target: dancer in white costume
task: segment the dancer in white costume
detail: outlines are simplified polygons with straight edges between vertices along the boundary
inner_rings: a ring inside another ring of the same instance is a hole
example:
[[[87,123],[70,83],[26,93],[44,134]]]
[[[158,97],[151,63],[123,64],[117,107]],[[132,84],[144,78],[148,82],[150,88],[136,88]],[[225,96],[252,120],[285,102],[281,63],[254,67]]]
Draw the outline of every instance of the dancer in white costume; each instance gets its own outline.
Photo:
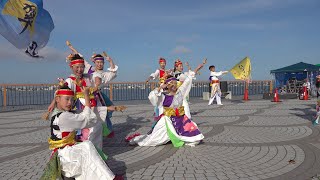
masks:
[[[179,59],[177,59],[174,64],[174,77],[178,79],[178,87],[180,87],[183,82],[184,82],[188,75],[193,74],[192,78],[195,79],[195,73],[196,75],[201,68],[202,68],[205,63],[205,61],[201,64],[193,71],[191,70],[186,71],[188,72],[183,72],[183,64],[181,60]],[[188,96],[191,89],[192,83],[190,83],[188,88],[187,89],[185,97],[183,100],[183,104],[185,113],[188,118],[191,119],[190,109],[189,108],[189,104],[187,100],[187,96]]]
[[[210,77],[209,77],[211,89],[211,93],[208,105],[211,105],[213,102],[216,97],[217,106],[218,105],[224,105],[221,102],[221,95],[220,82],[218,77],[224,74],[228,73],[228,71],[225,71],[215,72],[215,65],[214,67],[213,65],[209,67],[210,73]]]
[[[55,97],[56,107],[51,116],[51,136],[49,139],[49,149],[53,150],[51,159],[41,179],[45,179],[74,178],[78,180],[105,179],[110,180],[123,178],[120,176],[115,176],[99,155],[91,141],[86,141],[76,144],[75,137],[75,131],[84,128],[93,127],[99,121],[106,116],[108,110],[114,111],[114,106],[94,108],[95,112],[90,108],[89,88],[85,87],[81,87],[82,92],[84,95],[85,103],[84,101],[85,106],[83,110],[80,114],[77,114],[70,112],[73,103],[74,93],[71,89],[67,88],[67,83],[65,87],[56,91]],[[49,165],[55,164],[51,161],[56,161],[56,168],[53,168]],[[96,116],[97,113],[101,116]]]
[[[92,84],[96,89],[94,93],[95,99],[99,101],[104,106],[109,106],[114,105],[111,101],[108,96],[100,91],[101,86],[102,87],[111,81],[116,78],[117,74],[118,66],[114,64],[112,58],[108,56],[104,51],[102,55],[98,54],[94,54],[91,58],[95,65],[94,67],[85,60],[84,61],[85,68],[84,70],[84,74],[91,75],[92,75]],[[110,138],[114,136],[114,132],[112,126],[111,117],[112,119],[112,112],[107,114],[109,115],[106,118],[106,124],[107,128],[104,129],[104,135],[108,135]],[[73,47],[69,41],[65,41],[67,45],[73,53],[74,54],[78,54],[82,57],[78,51]],[[110,66],[107,70],[108,71],[104,71],[104,61],[105,59],[109,62]],[[87,130],[83,130],[82,133],[83,133],[82,137],[86,137],[87,135]],[[106,132],[106,129],[108,129],[108,132]]]
[[[136,144],[140,146],[155,146],[164,144],[170,141],[175,147],[179,147],[183,145],[188,145],[193,146],[199,143],[204,137],[199,130],[196,124],[189,118],[185,115],[185,111],[183,105],[183,101],[185,97],[190,90],[192,79],[195,75],[192,71],[185,78],[183,84],[178,88],[177,82],[176,78],[172,77],[168,79],[158,88],[149,93],[149,99],[153,106],[158,106],[161,117],[155,126],[151,134],[147,135],[143,135],[137,136],[130,140],[129,144],[133,145]],[[164,89],[167,89],[168,94],[163,94]]]
[[[82,111],[84,107],[84,97],[81,91],[81,87],[90,87],[90,102],[92,107],[100,106],[104,105],[103,104],[100,99],[95,96],[95,92],[99,89],[94,86],[93,74],[84,74],[85,68],[85,62],[83,58],[80,54],[70,54],[66,59],[69,60],[69,64],[72,74],[66,80],[70,89],[74,91],[75,95],[75,102],[72,107],[78,112]],[[98,122],[94,127],[82,129],[80,134],[78,130],[78,138],[82,140],[82,141],[86,140],[90,140],[96,147],[102,149],[102,140],[103,122]],[[107,82],[116,77],[116,71],[111,71],[109,76],[102,77],[103,81]],[[48,108],[48,112],[52,110],[54,106],[54,99]]]

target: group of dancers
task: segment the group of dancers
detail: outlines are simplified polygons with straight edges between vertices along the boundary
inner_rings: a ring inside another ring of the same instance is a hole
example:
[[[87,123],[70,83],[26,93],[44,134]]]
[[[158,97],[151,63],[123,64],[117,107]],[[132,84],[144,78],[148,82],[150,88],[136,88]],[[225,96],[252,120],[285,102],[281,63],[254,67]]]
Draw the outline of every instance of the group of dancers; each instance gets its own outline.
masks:
[[[104,52],[101,54],[94,54],[91,59],[95,66],[90,65],[76,49],[67,40],[67,45],[72,52],[67,58],[72,74],[66,79],[59,78],[59,87],[56,91],[52,103],[48,106],[50,125],[50,129],[51,135],[48,141],[50,150],[52,150],[51,157],[41,179],[111,179],[123,179],[122,175],[114,175],[105,162],[107,156],[102,152],[103,136],[113,137],[114,133],[112,127],[111,119],[113,111],[123,111],[127,107],[121,106],[115,106],[105,94],[100,91],[101,86],[116,78],[118,67],[108,55]],[[200,143],[204,137],[200,131],[196,123],[192,121],[189,106],[187,99],[191,88],[192,82],[196,75],[206,62],[205,61],[192,71],[190,67],[185,73],[183,70],[183,63],[179,59],[175,61],[173,70],[165,70],[166,60],[160,57],[159,62],[160,68],[150,75],[146,82],[147,83],[152,79],[159,78],[159,84],[155,89],[151,91],[148,97],[154,108],[155,121],[151,127],[149,133],[144,135],[137,134],[126,139],[130,145],[149,146],[155,146],[165,144],[171,141],[174,147],[180,147],[184,145],[190,146],[194,146]],[[210,66],[211,74],[210,78],[212,86],[214,90],[209,103],[210,105],[215,97],[218,104],[221,104],[219,86],[216,86],[217,82],[217,76],[227,73],[224,71],[218,73],[214,72],[214,66]],[[110,67],[105,71],[104,67],[105,60],[109,62]]]

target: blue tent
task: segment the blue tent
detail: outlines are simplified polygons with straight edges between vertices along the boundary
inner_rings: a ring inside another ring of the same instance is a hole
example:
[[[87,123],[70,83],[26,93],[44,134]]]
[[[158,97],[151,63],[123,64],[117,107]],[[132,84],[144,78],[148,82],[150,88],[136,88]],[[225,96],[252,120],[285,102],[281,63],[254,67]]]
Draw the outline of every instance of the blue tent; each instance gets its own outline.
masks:
[[[307,78],[311,84],[314,84],[315,77],[319,74],[320,68],[320,67],[315,65],[302,62],[300,62],[295,64],[278,69],[272,70],[269,72],[272,74],[274,74],[275,78],[275,87],[279,88],[287,84],[287,81],[294,78],[299,81],[301,81]]]

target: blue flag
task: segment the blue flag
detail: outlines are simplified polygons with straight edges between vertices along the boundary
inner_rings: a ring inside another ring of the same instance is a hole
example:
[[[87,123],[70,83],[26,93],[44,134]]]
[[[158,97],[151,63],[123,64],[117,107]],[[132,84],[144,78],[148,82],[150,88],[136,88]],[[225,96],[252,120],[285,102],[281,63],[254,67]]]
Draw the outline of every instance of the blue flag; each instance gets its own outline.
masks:
[[[54,29],[54,24],[52,19],[49,13],[43,8],[43,4],[42,0],[0,0],[0,34],[5,38],[12,44],[17,48],[23,50],[28,54],[33,57],[38,57],[38,50],[46,46],[49,40],[51,31]]]

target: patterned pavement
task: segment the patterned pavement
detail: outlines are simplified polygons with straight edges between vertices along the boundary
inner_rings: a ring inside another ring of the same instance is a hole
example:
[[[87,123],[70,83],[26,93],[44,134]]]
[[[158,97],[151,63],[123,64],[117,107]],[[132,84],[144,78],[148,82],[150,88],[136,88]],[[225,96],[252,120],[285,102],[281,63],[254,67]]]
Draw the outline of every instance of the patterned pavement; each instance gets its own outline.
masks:
[[[113,119],[116,136],[112,139],[105,139],[103,151],[109,156],[107,163],[115,173],[125,175],[126,179],[207,179],[212,180],[217,179],[221,180],[234,179],[292,179],[296,180],[305,179],[317,179],[314,177],[320,176],[320,143],[319,136],[320,128],[312,126],[311,121],[315,112],[315,99],[307,101],[293,100],[286,100],[280,103],[275,103],[265,100],[252,100],[245,102],[239,100],[223,101],[224,106],[211,105],[207,107],[207,102],[199,99],[191,99],[192,104],[190,106],[193,119],[198,125],[205,137],[204,142],[195,147],[174,148],[171,144],[155,147],[144,147],[130,146],[123,140],[127,135],[136,132],[144,133],[148,132],[152,123],[153,107],[145,101],[138,103],[130,103],[127,110],[123,113],[115,112]],[[0,112],[0,179],[39,179],[48,160],[50,152],[46,141],[49,135],[49,122],[39,119],[45,110],[28,110],[22,109],[17,111],[6,111]]]

